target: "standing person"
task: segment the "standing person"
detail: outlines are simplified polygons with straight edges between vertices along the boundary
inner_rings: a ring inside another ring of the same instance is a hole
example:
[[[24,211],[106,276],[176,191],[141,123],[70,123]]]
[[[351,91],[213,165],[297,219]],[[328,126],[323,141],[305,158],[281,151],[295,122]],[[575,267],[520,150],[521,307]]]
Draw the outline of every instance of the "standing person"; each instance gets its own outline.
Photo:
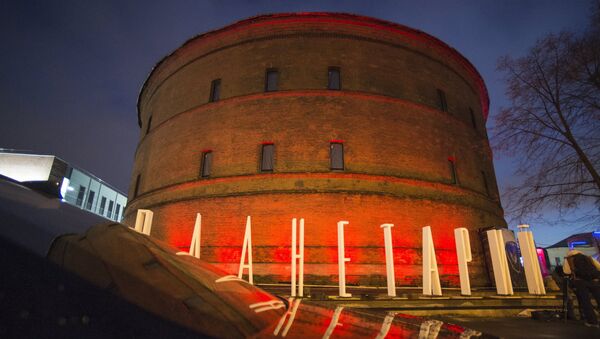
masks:
[[[598,305],[600,306],[600,263],[594,259],[576,250],[572,250],[568,252],[563,268],[564,273],[572,276],[572,286],[575,288],[575,292],[580,306],[583,310],[586,326],[599,327],[597,318],[591,302],[590,293],[594,296]]]

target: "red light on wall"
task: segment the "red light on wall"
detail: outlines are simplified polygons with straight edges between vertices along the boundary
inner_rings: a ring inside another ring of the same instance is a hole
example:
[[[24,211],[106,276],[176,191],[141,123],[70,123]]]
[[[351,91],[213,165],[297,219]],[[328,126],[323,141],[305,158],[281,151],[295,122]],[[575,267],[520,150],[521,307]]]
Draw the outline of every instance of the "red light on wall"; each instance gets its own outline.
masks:
[[[453,163],[457,160],[456,159],[454,156],[449,156],[448,158],[448,162],[449,161]]]
[[[344,143],[344,140],[338,139],[334,139],[329,141],[331,142],[329,143]]]
[[[260,144],[263,145],[272,145],[275,143],[271,141],[264,141]]]
[[[208,153],[214,151],[211,149],[204,149],[200,152],[204,153]]]

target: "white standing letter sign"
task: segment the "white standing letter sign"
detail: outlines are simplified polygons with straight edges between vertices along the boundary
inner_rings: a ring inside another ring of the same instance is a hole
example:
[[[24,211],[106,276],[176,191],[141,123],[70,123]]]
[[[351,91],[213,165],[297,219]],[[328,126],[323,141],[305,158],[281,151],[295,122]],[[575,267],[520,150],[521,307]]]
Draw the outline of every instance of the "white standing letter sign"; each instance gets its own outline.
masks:
[[[471,295],[470,283],[468,269],[468,262],[472,262],[472,256],[470,244],[469,234],[467,228],[456,228],[454,232],[459,273],[460,278],[461,292],[462,295]]]
[[[486,232],[490,249],[490,253],[492,260],[494,276],[498,295],[512,295],[513,293],[512,281],[510,275],[506,254],[505,245],[502,234],[502,230],[490,230]]]
[[[153,217],[153,213],[151,210],[139,209],[138,208],[137,213],[135,225],[135,230],[140,233],[147,234],[145,235],[150,235],[152,224]]]
[[[542,276],[536,248],[533,239],[532,231],[528,231],[530,225],[519,225],[518,239],[523,261],[529,293],[537,295],[544,295],[546,293]]]
[[[380,226],[384,231],[384,239],[386,262],[387,284],[387,290],[389,296],[396,296],[395,281],[394,266],[393,251],[392,240],[391,227],[395,226],[392,224],[383,224]]]
[[[299,221],[299,235],[297,229],[297,219],[293,217],[292,222],[292,234],[291,277],[291,296],[294,297],[297,295],[299,296],[303,296],[303,275],[304,271],[303,267],[304,261],[304,220],[302,217]],[[298,274],[298,287],[296,287],[296,278]],[[297,247],[297,237],[299,237],[299,243]]]
[[[189,255],[193,256],[197,258],[200,258],[201,248],[200,244],[201,242],[201,214],[197,212],[197,215],[193,232],[192,237],[191,243],[189,251]]]
[[[344,233],[344,226],[350,223],[347,221],[340,221],[337,223],[338,241],[338,257],[339,279],[339,296],[344,297],[351,297],[352,295],[346,292],[345,269],[345,262],[349,262],[350,258],[345,258]]]
[[[243,276],[243,272],[244,268],[248,268],[248,283],[253,284],[252,258],[252,253],[251,230],[251,217],[247,215],[247,219],[243,246],[241,256],[238,277],[240,280]],[[248,258],[248,264],[244,264],[246,256],[246,251]]]
[[[423,227],[422,239],[423,245],[422,250],[423,264],[422,262],[423,272],[423,295],[435,295],[440,296],[442,295],[438,269],[434,246],[432,238],[431,227],[429,226]]]

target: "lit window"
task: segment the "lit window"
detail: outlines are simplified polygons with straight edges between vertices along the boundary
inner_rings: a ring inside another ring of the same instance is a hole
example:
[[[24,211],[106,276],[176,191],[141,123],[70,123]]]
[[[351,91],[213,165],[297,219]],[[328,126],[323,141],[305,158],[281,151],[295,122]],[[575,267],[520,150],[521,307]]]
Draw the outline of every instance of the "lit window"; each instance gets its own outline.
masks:
[[[264,143],[262,146],[261,167],[260,169],[264,172],[273,171],[274,155],[274,144],[270,143]]]
[[[215,102],[219,100],[220,99],[220,95],[221,79],[216,79],[211,82],[211,88],[209,101],[211,102]]]
[[[150,132],[152,120],[152,116],[151,114],[148,120],[146,131],[146,135],[147,134]]]
[[[212,159],[212,151],[204,151],[202,155],[201,173],[201,177],[209,177],[211,173]]]
[[[485,191],[486,195],[489,196],[490,196],[490,191],[488,182],[487,177],[485,171],[481,171],[482,178]]]
[[[329,67],[328,72],[328,86],[327,88],[331,90],[340,90],[341,88],[341,76],[340,69],[337,67]]]
[[[141,174],[138,174],[136,180],[134,188],[133,196],[134,198],[138,196],[140,187]]]
[[[86,209],[91,211],[93,202],[94,201],[95,193],[94,191],[90,191],[88,196],[86,204]]]
[[[330,144],[330,169],[333,170],[344,170],[344,164],[343,143],[340,141],[332,141]]]
[[[472,125],[474,129],[478,129],[477,128],[476,118],[474,112],[470,106],[469,109]]]
[[[275,69],[267,69],[265,79],[265,91],[267,92],[274,91],[278,90],[278,71]]]
[[[455,158],[453,157],[448,157],[448,161],[450,177],[450,180],[452,184],[458,184],[458,182],[456,170]]]
[[[107,216],[109,218],[111,218],[113,210],[114,202],[111,200],[110,199],[108,207]]]
[[[83,200],[85,193],[86,189],[84,186],[80,185],[76,200],[76,206],[81,207],[83,202]]]
[[[442,90],[441,89],[437,89],[438,97],[438,102],[440,110],[447,112],[448,110],[445,92]]]
[[[99,213],[100,215],[104,215],[105,208],[106,202],[106,197],[102,197],[101,200],[100,206],[99,209]]]

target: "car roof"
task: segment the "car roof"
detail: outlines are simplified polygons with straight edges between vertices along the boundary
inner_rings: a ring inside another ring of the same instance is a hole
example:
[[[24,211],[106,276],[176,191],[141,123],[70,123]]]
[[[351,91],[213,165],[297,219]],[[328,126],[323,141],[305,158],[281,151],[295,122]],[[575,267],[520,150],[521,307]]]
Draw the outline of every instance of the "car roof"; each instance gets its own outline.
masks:
[[[103,218],[62,202],[58,197],[52,197],[28,188],[16,182],[3,179],[0,179],[0,236],[5,238],[41,256],[46,256],[52,244],[57,237],[67,234],[82,234],[92,226],[108,221]]]

